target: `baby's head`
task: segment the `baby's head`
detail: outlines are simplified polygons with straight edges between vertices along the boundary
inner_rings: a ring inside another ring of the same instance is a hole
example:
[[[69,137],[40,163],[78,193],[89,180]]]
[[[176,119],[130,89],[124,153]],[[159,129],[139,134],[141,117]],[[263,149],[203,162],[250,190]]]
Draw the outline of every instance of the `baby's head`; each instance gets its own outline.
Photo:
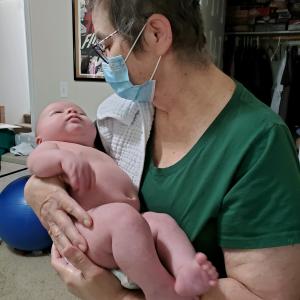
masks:
[[[50,104],[42,111],[38,119],[36,130],[36,142],[39,144],[44,141],[59,141],[75,143],[93,147],[96,135],[96,129],[93,123],[79,106],[69,101],[58,101]]]

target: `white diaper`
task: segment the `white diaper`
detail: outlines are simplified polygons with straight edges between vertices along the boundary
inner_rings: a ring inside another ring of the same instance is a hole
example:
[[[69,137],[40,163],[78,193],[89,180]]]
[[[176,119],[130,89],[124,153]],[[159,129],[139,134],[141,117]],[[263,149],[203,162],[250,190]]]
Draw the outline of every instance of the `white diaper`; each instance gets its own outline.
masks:
[[[139,289],[139,287],[127,277],[127,275],[123,273],[123,272],[118,269],[114,269],[110,271],[117,277],[120,282],[122,286],[128,289]]]

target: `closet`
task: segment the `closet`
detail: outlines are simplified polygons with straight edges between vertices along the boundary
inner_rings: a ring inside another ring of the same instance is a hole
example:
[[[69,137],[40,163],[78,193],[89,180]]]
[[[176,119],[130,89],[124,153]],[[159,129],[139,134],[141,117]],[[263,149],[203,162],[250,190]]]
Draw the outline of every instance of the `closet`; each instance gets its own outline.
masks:
[[[223,60],[223,70],[232,77],[244,84],[250,91],[282,117],[288,126],[295,140],[300,139],[300,0],[228,0],[226,10],[224,43]]]

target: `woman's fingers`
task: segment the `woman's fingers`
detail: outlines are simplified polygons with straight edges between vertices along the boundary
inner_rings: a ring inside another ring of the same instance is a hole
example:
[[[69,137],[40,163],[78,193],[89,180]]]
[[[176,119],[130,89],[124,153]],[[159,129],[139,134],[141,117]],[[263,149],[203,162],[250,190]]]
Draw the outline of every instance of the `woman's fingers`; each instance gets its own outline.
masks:
[[[57,207],[57,201],[50,201],[46,203],[45,202],[41,210],[41,218],[44,225],[47,229],[52,239],[59,247],[59,251],[64,248],[69,246],[70,244],[74,244],[84,251],[87,249],[87,244],[85,240],[77,230],[70,216],[63,210]]]
[[[53,228],[55,231],[57,238],[55,242],[59,245],[60,249],[67,248],[65,247],[70,246],[70,243],[78,247],[83,251],[87,251],[87,245],[86,241],[83,236],[79,233],[73,222],[73,221],[64,211],[60,210],[53,216],[53,218],[50,226],[51,228],[54,225],[59,228]],[[52,229],[50,228],[49,230],[51,233]],[[61,232],[58,232],[58,229],[60,229]]]
[[[51,250],[51,264],[52,266],[61,278],[64,280],[65,277],[67,272],[69,272],[66,265],[67,265],[66,261],[62,258],[54,244],[53,243]]]
[[[48,230],[53,240],[58,246],[60,248],[59,251],[64,248],[70,246],[70,243],[79,247],[82,251],[86,251],[87,247],[86,241],[78,231],[74,224],[74,221],[70,218],[73,217],[77,220],[77,219],[86,226],[92,224],[92,220],[88,213],[80,207],[80,205],[63,190],[48,195],[47,200],[43,204],[40,210],[41,219],[44,225]]]
[[[56,244],[52,244],[51,251],[51,262],[53,258],[55,260],[62,258],[62,257],[58,251],[55,245]]]
[[[64,250],[61,255],[66,258],[65,262],[54,245],[52,249],[51,259],[52,265],[67,286],[69,291],[80,299],[99,299],[99,297],[107,299],[125,299],[125,297],[128,293],[121,287],[119,281],[109,272],[92,263],[86,255],[76,247],[72,246]]]
[[[77,221],[86,227],[90,227],[92,224],[92,219],[90,215],[72,198],[66,193],[64,199],[61,199],[61,209],[65,211],[70,215],[74,217]]]
[[[69,264],[65,258],[61,256],[55,245],[53,243],[51,250],[51,264],[52,266],[61,278],[62,280],[66,282],[68,278],[72,275],[81,278],[81,271],[77,269],[71,264]]]
[[[88,278],[95,275],[99,275],[104,270],[95,265],[84,253],[77,248],[73,246],[71,246],[64,250],[62,253],[67,260],[77,269],[81,271],[82,273],[83,278]]]
[[[52,223],[51,225],[50,223],[50,227],[48,231],[48,232],[52,240],[56,246],[57,249],[61,254],[63,250],[71,245],[71,243],[64,233],[61,230],[56,224]]]
[[[53,219],[57,211],[60,210],[64,211],[76,219],[80,223],[89,228],[92,224],[92,220],[89,214],[62,188],[58,188],[48,193],[39,210],[39,214],[38,214],[46,225]]]

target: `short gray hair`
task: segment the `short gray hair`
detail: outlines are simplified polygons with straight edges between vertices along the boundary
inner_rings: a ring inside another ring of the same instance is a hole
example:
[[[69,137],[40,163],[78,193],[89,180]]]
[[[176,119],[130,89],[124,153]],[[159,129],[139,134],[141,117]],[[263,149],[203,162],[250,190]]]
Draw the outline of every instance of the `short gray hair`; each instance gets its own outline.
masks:
[[[204,32],[204,27],[199,0],[123,0],[86,0],[87,8],[92,10],[96,10],[99,4],[104,1],[109,11],[110,20],[113,26],[118,30],[125,40],[132,44],[149,17],[155,13],[164,15],[169,21],[171,25],[173,34],[173,42],[172,47],[178,54],[179,58],[185,62],[190,62],[195,63],[206,64],[211,61],[207,48],[206,38]],[[140,43],[137,43],[136,50],[141,49]]]

